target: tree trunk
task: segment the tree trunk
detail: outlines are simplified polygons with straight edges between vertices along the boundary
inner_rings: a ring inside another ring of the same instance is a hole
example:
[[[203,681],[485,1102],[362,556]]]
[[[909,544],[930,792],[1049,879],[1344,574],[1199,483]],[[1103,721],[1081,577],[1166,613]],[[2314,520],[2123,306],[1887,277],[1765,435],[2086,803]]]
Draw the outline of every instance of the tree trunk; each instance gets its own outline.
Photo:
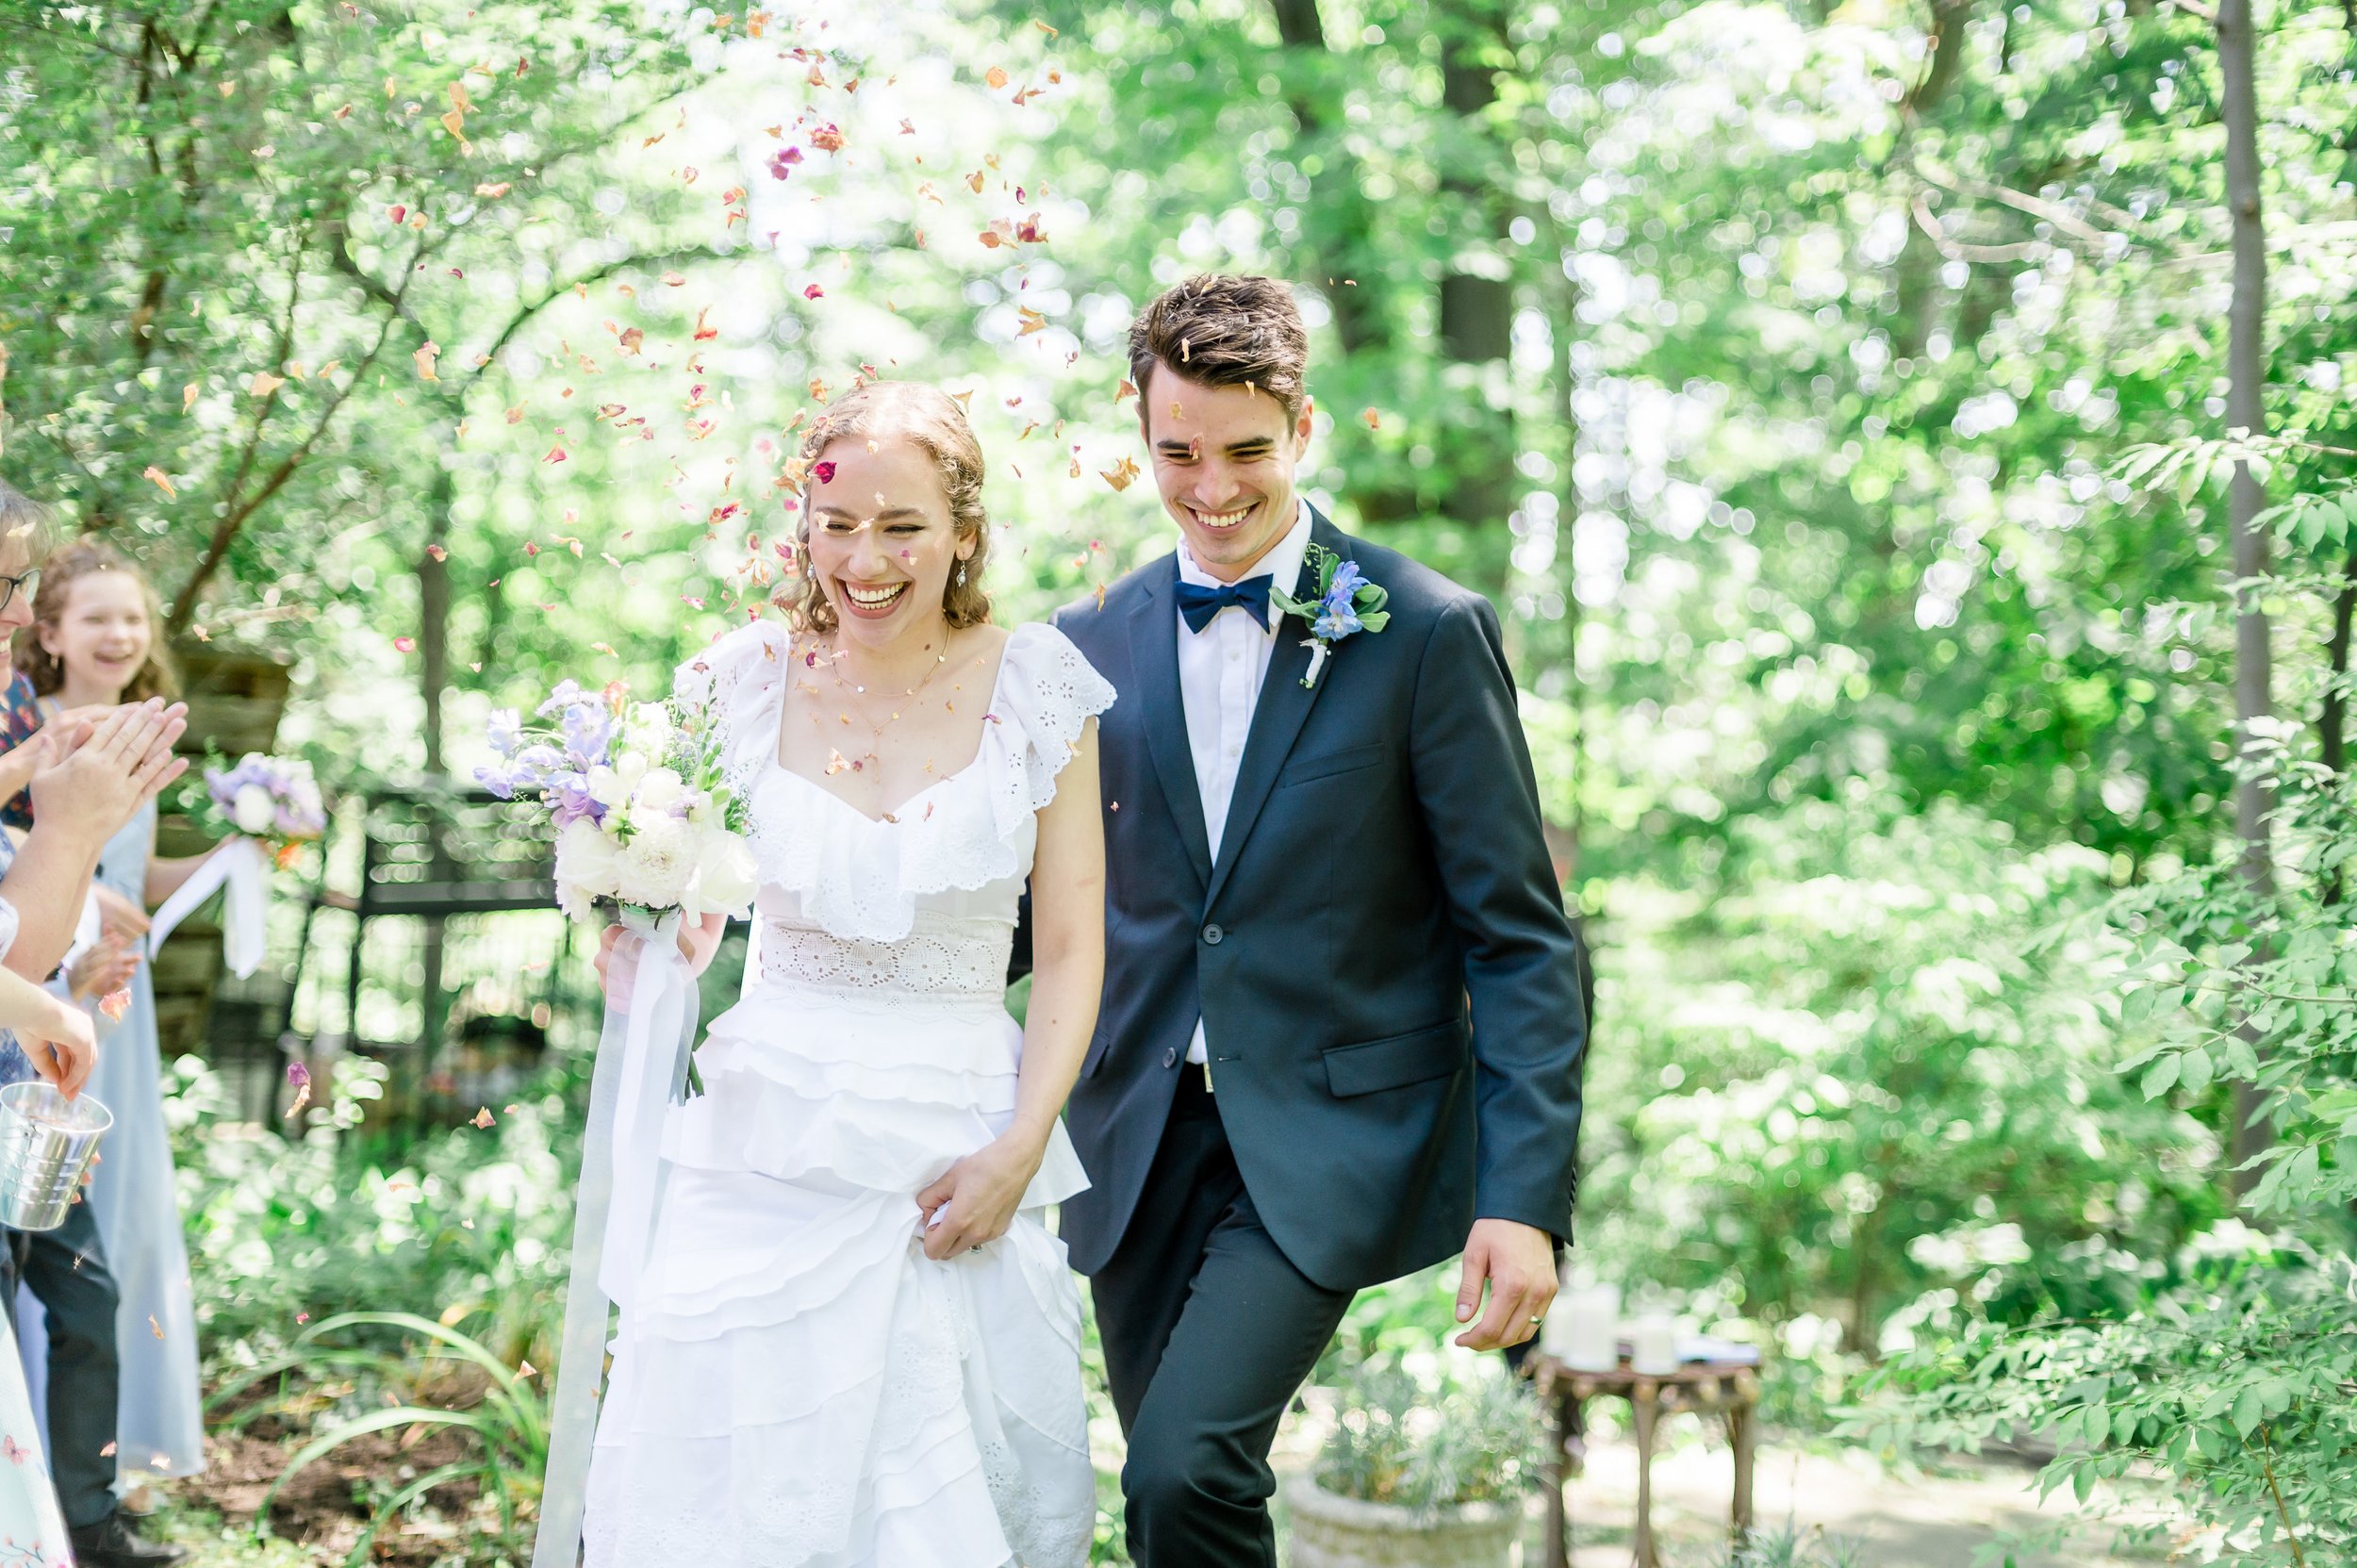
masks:
[[[2221,114],[2226,133],[2225,181],[2232,234],[2233,283],[2229,312],[2227,422],[2232,430],[2264,436],[2266,259],[2262,209],[2251,0],[2218,0],[2216,27],[2221,81]],[[2235,722],[2238,751],[2253,745],[2256,727],[2271,715],[2271,656],[2268,621],[2256,590],[2244,589],[2236,605]],[[2274,895],[2268,814],[2272,794],[2263,779],[2246,775],[2235,785],[2235,821],[2242,879],[2255,901]],[[2254,522],[2266,503],[2262,483],[2248,464],[2237,466],[2230,484],[2228,503],[2233,576],[2246,583],[2265,575],[2269,566],[2268,537]],[[2237,1168],[2267,1144],[2264,1097],[2254,1084],[2237,1081],[2231,1145]],[[2238,1168],[2232,1180],[2237,1197],[2248,1193],[2258,1173]]]
[[[1506,521],[1515,497],[1515,435],[1510,406],[1492,406],[1490,392],[1504,393],[1512,333],[1512,290],[1506,261],[1508,212],[1476,159],[1461,157],[1450,159],[1442,178],[1443,218],[1468,239],[1440,282],[1438,305],[1442,355],[1465,371],[1453,379],[1455,427],[1442,458],[1443,490],[1439,510],[1459,523],[1494,527]],[[1443,44],[1442,103],[1459,121],[1458,142],[1470,150],[1490,140],[1481,118],[1498,97],[1493,68],[1486,58],[1486,45],[1501,38],[1505,16],[1480,0],[1457,0]]]
[[[1280,74],[1288,84],[1287,104],[1297,124],[1293,154],[1308,176],[1310,191],[1294,269],[1296,275],[1315,280],[1332,312],[1335,334],[1350,360],[1388,355],[1393,346],[1376,246],[1383,242],[1376,213],[1362,190],[1358,160],[1350,149],[1338,107],[1326,85],[1335,59],[1326,41],[1320,0],[1269,0],[1288,58]],[[1354,475],[1346,481],[1348,497],[1365,522],[1397,521],[1418,515],[1417,496],[1407,487],[1379,487]]]
[[[450,575],[446,554],[455,487],[447,468],[438,467],[430,490],[429,538],[416,564],[420,596],[420,685],[423,706],[423,768],[429,775],[443,772],[443,694],[449,683],[449,647],[451,599]]]
[[[2353,619],[2357,620],[2357,549],[2352,549],[2343,568],[2343,586],[2334,600],[2332,629],[2327,645],[2329,682],[2318,717],[2320,760],[2328,775],[2328,788],[2345,790],[2348,781],[2347,748],[2347,696],[2344,685],[2349,668]],[[2345,897],[2345,867],[2336,864],[2325,872],[2320,900],[2327,908],[2340,904]]]

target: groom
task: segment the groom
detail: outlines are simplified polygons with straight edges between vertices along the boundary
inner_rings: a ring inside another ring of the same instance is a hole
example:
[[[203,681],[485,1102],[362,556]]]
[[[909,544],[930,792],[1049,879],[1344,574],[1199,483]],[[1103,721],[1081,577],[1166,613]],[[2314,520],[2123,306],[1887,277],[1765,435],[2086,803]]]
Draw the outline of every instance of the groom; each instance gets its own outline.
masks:
[[[1066,1117],[1094,1185],[1062,1209],[1072,1264],[1091,1278],[1113,1398],[1129,1444],[1124,1480],[1130,1552],[1142,1568],[1274,1565],[1268,1451],[1280,1416],[1359,1290],[1462,1253],[1459,1344],[1488,1350],[1530,1339],[1555,1295],[1554,1246],[1569,1237],[1586,1024],[1576,982],[1577,947],[1543,843],[1536,786],[1491,604],[1408,557],[1344,535],[1295,495],[1295,472],[1312,429],[1305,331],[1286,287],[1264,277],[1193,278],[1149,304],[1131,328],[1129,355],[1158,488],[1178,534],[1177,549],[1056,619],[1121,696],[1099,729],[1109,870],[1107,979],[1098,1026]],[[1331,555],[1388,592],[1389,623],[1343,635],[1314,664],[1304,619],[1279,613],[1273,596],[1316,597],[1318,561]]]

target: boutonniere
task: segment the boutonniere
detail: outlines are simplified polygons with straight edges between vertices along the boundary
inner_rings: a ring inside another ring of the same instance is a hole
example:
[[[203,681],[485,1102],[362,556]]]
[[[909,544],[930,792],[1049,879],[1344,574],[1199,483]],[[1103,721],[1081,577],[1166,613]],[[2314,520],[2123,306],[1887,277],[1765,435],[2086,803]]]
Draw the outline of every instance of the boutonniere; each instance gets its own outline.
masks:
[[[1388,590],[1366,580],[1358,564],[1312,542],[1305,560],[1316,575],[1316,597],[1304,602],[1273,587],[1270,600],[1282,614],[1299,616],[1310,624],[1310,635],[1302,644],[1311,650],[1310,664],[1300,683],[1304,688],[1312,688],[1333,644],[1362,630],[1378,634],[1388,624]]]

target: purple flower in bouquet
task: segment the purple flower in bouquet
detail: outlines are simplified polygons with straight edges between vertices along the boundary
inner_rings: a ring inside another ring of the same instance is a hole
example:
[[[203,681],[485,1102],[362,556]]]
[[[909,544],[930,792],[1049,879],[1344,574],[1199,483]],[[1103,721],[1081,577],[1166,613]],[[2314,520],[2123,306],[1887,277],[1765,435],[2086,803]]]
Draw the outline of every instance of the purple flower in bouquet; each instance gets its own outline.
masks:
[[[536,716],[542,718],[587,702],[593,702],[595,699],[583,691],[576,681],[568,678],[553,688],[551,695],[536,710]]]
[[[574,767],[584,770],[606,762],[615,729],[614,720],[602,704],[586,702],[567,707],[563,718],[563,734],[568,754]]]
[[[549,780],[547,789],[553,821],[560,830],[576,820],[586,819],[594,825],[602,824],[607,808],[589,793],[585,773],[570,772]]]
[[[288,843],[321,836],[327,823],[324,802],[307,762],[247,753],[234,767],[206,769],[206,782],[210,801],[237,832],[258,837],[273,837]]]
[[[494,752],[503,759],[511,756],[521,743],[521,723],[519,711],[513,708],[494,710],[488,722],[488,741]]]

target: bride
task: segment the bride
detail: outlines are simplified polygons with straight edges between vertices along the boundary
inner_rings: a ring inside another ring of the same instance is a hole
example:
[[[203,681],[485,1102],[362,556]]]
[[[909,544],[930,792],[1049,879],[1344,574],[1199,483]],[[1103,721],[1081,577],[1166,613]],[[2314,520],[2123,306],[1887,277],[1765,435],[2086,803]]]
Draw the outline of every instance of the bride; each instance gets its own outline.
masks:
[[[1102,978],[1104,866],[1094,722],[1114,693],[1055,628],[993,626],[980,581],[986,548],[981,449],[955,403],[931,387],[878,382],[844,397],[803,441],[802,574],[787,596],[788,628],[759,622],[728,635],[680,671],[682,692],[714,700],[725,716],[732,780],[749,802],[762,882],[742,1000],[714,1022],[696,1057],[705,1093],[668,1114],[669,1182],[639,1298],[622,1321],[593,1460],[585,1533],[587,1568],[901,1565],[1057,1568],[1084,1563],[1096,1512],[1080,1381],[1079,1295],[1043,1210],[1087,1185],[1058,1116],[1094,1027]],[[1034,981],[1024,1027],[1006,1014],[1002,987],[1025,878],[1033,887]],[[700,969],[719,942],[717,916],[681,939]]]

